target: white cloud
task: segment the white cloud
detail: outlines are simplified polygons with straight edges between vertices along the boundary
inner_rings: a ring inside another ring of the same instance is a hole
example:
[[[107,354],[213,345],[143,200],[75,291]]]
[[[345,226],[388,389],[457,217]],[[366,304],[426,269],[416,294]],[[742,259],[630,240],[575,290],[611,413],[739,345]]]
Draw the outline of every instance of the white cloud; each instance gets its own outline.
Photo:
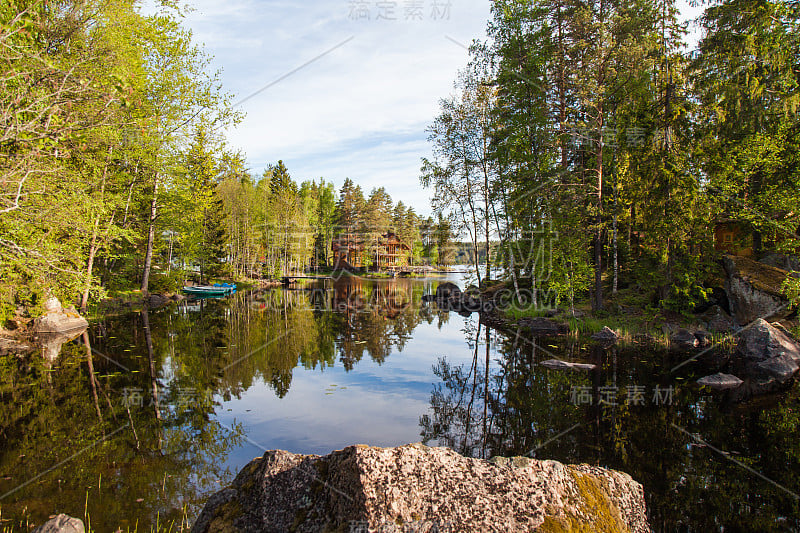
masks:
[[[367,191],[375,186],[385,186],[393,198],[414,206],[420,213],[430,213],[429,193],[418,185],[420,158],[428,154],[425,129],[438,113],[438,100],[450,93],[458,70],[466,65],[468,53],[450,39],[466,44],[484,37],[491,3],[487,0],[451,0],[450,19],[432,20],[433,0],[422,0],[423,20],[404,20],[407,0],[396,0],[395,21],[377,20],[376,1],[324,0],[285,1],[281,0],[195,0],[185,23],[213,57],[213,67],[221,68],[225,90],[235,95],[234,101],[247,97],[312,59],[318,59],[242,104],[247,118],[227,135],[233,147],[244,150],[253,171],[259,175],[266,164],[282,159],[297,180],[325,177],[340,186],[345,177],[350,177]],[[370,20],[351,20],[351,6],[361,3],[370,8]],[[681,9],[686,18],[695,17],[699,12],[682,0]],[[350,41],[325,56],[319,55],[352,36]],[[447,0],[436,0],[442,6]]]
[[[371,20],[352,20],[350,0],[313,0],[300,2],[237,0],[223,2],[203,0],[193,2],[194,11],[188,14],[184,23],[193,31],[195,40],[214,56],[212,67],[221,69],[225,90],[235,94],[235,101],[246,97],[349,38],[353,39],[242,104],[247,118],[227,135],[232,145],[244,151],[254,172],[259,174],[266,164],[282,159],[297,180],[323,177],[339,185],[349,176],[368,192],[373,186],[385,186],[395,200],[401,200],[424,213],[430,212],[429,192],[418,186],[420,158],[428,154],[425,129],[438,112],[438,99],[450,93],[457,72],[469,59],[466,51],[446,38],[446,34],[464,43],[483,36],[491,4],[485,0],[451,0],[450,19],[432,20],[433,0],[423,0],[423,20],[405,20],[406,0],[395,1],[397,21],[376,20],[378,10],[374,1],[364,2],[371,10]]]

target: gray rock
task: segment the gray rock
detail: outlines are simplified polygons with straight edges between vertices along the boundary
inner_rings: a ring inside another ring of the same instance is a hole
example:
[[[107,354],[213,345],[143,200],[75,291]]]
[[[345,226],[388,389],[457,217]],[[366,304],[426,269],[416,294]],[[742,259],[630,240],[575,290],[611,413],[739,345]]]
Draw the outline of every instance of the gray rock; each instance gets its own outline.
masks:
[[[783,332],[772,326],[763,319],[758,319],[753,325],[740,333],[734,361],[744,366],[745,371],[751,379],[750,390],[753,394],[767,393],[784,387],[800,369],[800,345]]]
[[[559,370],[589,370],[587,371],[595,370],[597,367],[593,364],[568,362],[556,359],[551,359],[540,363],[543,366],[550,369]]]
[[[726,390],[738,388],[740,386],[745,382],[732,374],[717,373],[717,374],[706,376],[697,380],[698,384],[709,387],[714,390]]]
[[[393,448],[352,446],[325,456],[298,455],[283,451],[271,451],[247,465],[237,476],[232,486],[211,498],[192,528],[193,533],[217,531],[261,532],[376,531],[476,531],[486,532],[531,531],[543,526],[561,529],[571,526],[589,531],[627,531],[642,533],[649,531],[642,487],[627,474],[589,465],[570,465],[524,458],[486,460],[466,458],[447,448],[432,448],[417,444]]]
[[[786,354],[782,355],[751,364],[751,370],[757,378],[765,378],[768,380],[774,379],[779,384],[783,384],[790,380],[800,368],[796,361]]]
[[[165,305],[170,301],[168,297],[162,295],[156,294],[150,294],[147,298],[147,303],[150,308],[157,308],[161,307]]]
[[[724,333],[733,331],[735,328],[734,320],[718,305],[714,305],[699,317],[705,322],[709,331],[713,333]]]
[[[570,329],[568,324],[557,322],[543,318],[538,317],[531,319],[523,319],[519,321],[520,325],[529,328],[531,332],[534,336],[556,336],[569,333]]]
[[[442,299],[461,298],[462,293],[460,289],[456,284],[449,282],[445,282],[438,285],[436,292],[436,299]]]
[[[796,362],[800,362],[800,346],[784,332],[772,326],[763,319],[758,319],[754,324],[740,333],[736,351],[739,356],[751,361],[762,361],[785,354]]]
[[[85,531],[84,523],[80,519],[74,518],[64,514],[60,514],[35,529],[34,529],[32,533],[84,533]]]
[[[696,348],[700,345],[700,342],[694,334],[685,329],[680,329],[670,337],[670,343],[671,347],[681,350],[688,350]]]
[[[619,339],[619,335],[613,330],[606,326],[605,326],[598,332],[595,333],[590,337],[594,340],[605,342],[615,342]]]
[[[59,300],[55,297],[51,297],[45,302],[44,307],[47,313],[57,313],[62,311],[62,305]]]
[[[760,259],[760,262],[770,266],[782,269],[788,271],[800,271],[800,259],[796,256],[790,256],[772,252]]]
[[[783,294],[782,286],[788,275],[787,271],[777,268],[743,257],[725,256],[722,262],[727,275],[725,288],[732,310],[733,316],[738,324],[744,326],[759,318],[763,318],[767,320],[779,320],[788,316],[791,312],[788,305],[788,301]]]
[[[47,313],[34,321],[34,332],[38,334],[51,333],[65,333],[77,330],[88,328],[88,322],[76,312],[74,308],[67,309],[63,309],[59,301],[55,298],[50,298],[46,303]]]

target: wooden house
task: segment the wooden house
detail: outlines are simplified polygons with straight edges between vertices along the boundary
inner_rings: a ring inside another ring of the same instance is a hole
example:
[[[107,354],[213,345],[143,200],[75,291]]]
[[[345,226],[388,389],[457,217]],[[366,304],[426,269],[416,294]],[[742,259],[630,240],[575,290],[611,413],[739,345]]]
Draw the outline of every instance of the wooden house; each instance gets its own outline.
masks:
[[[389,232],[381,236],[378,249],[377,266],[381,269],[389,267],[405,266],[407,263],[407,258],[411,249],[407,244],[403,242],[394,232]]]
[[[765,252],[776,249],[781,244],[791,240],[800,238],[800,226],[793,230],[797,221],[797,215],[793,213],[781,213],[771,216],[772,224],[765,232],[755,231],[746,221],[726,216],[721,217],[714,223],[714,247],[716,251],[742,257],[751,257],[760,256]],[[796,249],[794,253],[800,253],[800,249]]]
[[[714,226],[714,247],[715,251],[743,257],[752,257],[754,250],[752,232],[748,230],[743,222],[729,217],[725,217],[717,220]]]
[[[372,268],[379,270],[407,265],[407,259],[410,254],[411,247],[401,240],[395,232],[388,232],[380,235],[376,246],[370,246],[369,252],[365,236],[357,232],[344,232],[337,235],[332,242],[333,263],[336,268],[363,268],[366,253],[375,253],[372,263]]]

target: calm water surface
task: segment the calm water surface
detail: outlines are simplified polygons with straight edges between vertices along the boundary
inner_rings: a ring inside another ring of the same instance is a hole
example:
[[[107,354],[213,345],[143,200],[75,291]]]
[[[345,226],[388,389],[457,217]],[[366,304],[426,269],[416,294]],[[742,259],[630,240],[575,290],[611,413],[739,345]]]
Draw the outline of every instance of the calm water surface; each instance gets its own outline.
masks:
[[[645,486],[652,527],[658,531],[800,531],[800,388],[738,406],[702,392],[692,383],[704,373],[699,364],[689,364],[672,374],[669,369],[682,360],[653,346],[635,345],[606,349],[573,339],[534,339],[524,334],[504,336],[469,318],[420,302],[423,294],[433,293],[441,279],[372,281],[350,279],[316,290],[244,292],[222,300],[191,301],[156,311],[111,317],[92,323],[89,334],[65,345],[54,363],[37,356],[27,363],[12,356],[0,358],[2,413],[0,429],[0,526],[19,532],[60,512],[87,519],[96,531],[149,531],[155,526],[192,521],[208,496],[228,483],[240,468],[269,448],[321,455],[354,443],[388,446],[417,442],[447,446],[469,456],[522,455],[605,466],[626,471]],[[600,369],[590,373],[547,370],[538,363],[551,358],[596,363]]]

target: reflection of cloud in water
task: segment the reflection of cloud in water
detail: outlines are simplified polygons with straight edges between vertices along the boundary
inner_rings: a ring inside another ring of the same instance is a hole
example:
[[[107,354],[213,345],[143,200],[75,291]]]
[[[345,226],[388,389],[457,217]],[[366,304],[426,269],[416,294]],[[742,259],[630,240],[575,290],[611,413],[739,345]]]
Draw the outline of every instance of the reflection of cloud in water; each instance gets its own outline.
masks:
[[[249,438],[268,449],[285,449],[293,452],[322,454],[356,443],[380,446],[391,446],[420,441],[418,418],[428,411],[431,386],[436,379],[431,369],[440,355],[447,355],[457,362],[466,362],[471,355],[463,350],[464,335],[456,326],[440,330],[435,325],[422,322],[414,331],[414,339],[405,346],[402,353],[393,353],[380,365],[370,359],[363,359],[348,372],[340,365],[320,371],[295,368],[290,391],[280,400],[273,390],[265,386],[255,386],[243,393],[241,399],[225,403],[221,420],[226,423],[234,418],[244,424]],[[246,443],[241,449],[232,452],[229,463],[232,468],[241,467],[261,451]]]

